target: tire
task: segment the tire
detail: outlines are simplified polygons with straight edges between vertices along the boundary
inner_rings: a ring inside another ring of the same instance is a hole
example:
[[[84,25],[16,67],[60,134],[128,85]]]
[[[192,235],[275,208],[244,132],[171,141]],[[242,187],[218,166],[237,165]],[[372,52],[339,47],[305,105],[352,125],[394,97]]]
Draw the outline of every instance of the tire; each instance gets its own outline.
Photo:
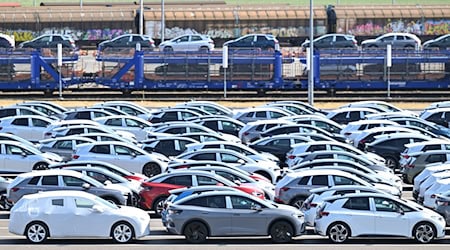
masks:
[[[396,159],[391,156],[387,156],[385,159],[386,163],[386,167],[387,167],[395,171],[398,167],[398,162]]]
[[[44,170],[48,169],[48,164],[44,162],[40,162],[36,163],[33,167],[33,170]]]
[[[40,222],[30,222],[32,223],[28,224],[25,230],[25,235],[27,239],[29,242],[37,244],[45,242],[49,236],[49,232],[48,228],[44,223]]]
[[[155,214],[157,217],[161,217],[161,213],[163,208],[163,205],[167,198],[168,197],[158,197],[153,204],[152,208],[155,213]]]
[[[142,170],[142,174],[147,175],[145,176],[151,177],[161,173],[161,167],[156,163],[149,163],[145,164]]]
[[[169,46],[170,47],[164,47],[163,51],[166,52],[173,52],[173,48]]]
[[[307,197],[296,197],[290,201],[289,205],[290,205],[299,209],[301,208],[306,198]]]
[[[285,221],[278,221],[273,224],[270,229],[270,235],[274,243],[287,243],[291,241],[294,233],[293,227],[287,222]]]
[[[429,243],[435,239],[436,235],[436,230],[434,226],[429,223],[422,222],[420,223],[419,223],[414,227],[413,232],[414,239],[420,243],[426,244],[424,243]]]
[[[337,223],[334,223],[328,228],[327,233],[329,239],[334,243],[342,243],[346,241],[351,236],[351,232],[349,227],[345,223],[339,222],[335,222]]]
[[[205,242],[207,238],[208,234],[208,230],[206,226],[203,223],[199,222],[191,222],[185,226],[183,233],[184,234],[186,239],[189,243],[193,243],[196,244]]]
[[[201,52],[204,52],[205,53],[209,52],[209,48],[207,47],[203,47],[205,46],[199,48],[200,53]]]
[[[112,228],[111,229],[111,236],[114,242],[123,244],[124,243],[128,243],[134,239],[134,232],[133,228],[129,223],[125,222],[119,222],[115,224],[114,224]]]

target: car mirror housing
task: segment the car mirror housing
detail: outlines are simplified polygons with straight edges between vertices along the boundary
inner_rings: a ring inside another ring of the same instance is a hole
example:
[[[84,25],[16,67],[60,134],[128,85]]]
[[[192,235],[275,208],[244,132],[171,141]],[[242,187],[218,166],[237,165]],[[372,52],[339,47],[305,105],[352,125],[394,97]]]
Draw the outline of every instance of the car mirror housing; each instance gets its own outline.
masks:
[[[90,187],[90,184],[88,183],[84,183],[82,186],[82,188],[87,189],[91,188]]]
[[[95,205],[92,207],[92,211],[98,213],[103,213],[104,211],[104,210],[101,206],[97,205]]]

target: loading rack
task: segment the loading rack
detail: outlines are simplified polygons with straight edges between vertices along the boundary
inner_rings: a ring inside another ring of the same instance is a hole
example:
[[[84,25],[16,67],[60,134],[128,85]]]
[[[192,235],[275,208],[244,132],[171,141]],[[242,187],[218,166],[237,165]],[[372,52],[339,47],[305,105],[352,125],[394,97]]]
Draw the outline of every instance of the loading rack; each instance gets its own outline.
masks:
[[[137,90],[157,91],[162,90],[221,90],[225,88],[232,90],[292,90],[307,89],[306,59],[304,54],[297,56],[284,55],[278,51],[244,50],[230,50],[228,56],[228,68],[222,68],[223,59],[222,51],[200,52],[174,52],[140,51],[132,49],[124,49],[117,51],[106,51],[98,52],[95,58],[98,68],[94,73],[76,69],[80,61],[77,53],[64,53],[61,67],[57,67],[57,57],[49,50],[34,51],[16,50],[0,51],[0,91],[37,90],[50,93],[59,89],[84,89],[89,82],[89,88],[116,90],[126,93]],[[392,89],[448,89],[450,84],[450,51],[431,51],[397,50],[392,53],[392,67],[386,67],[386,52],[381,50],[358,51],[354,50],[321,51],[314,54],[314,84],[316,89],[328,90],[332,93],[337,90],[385,90],[388,86]]]

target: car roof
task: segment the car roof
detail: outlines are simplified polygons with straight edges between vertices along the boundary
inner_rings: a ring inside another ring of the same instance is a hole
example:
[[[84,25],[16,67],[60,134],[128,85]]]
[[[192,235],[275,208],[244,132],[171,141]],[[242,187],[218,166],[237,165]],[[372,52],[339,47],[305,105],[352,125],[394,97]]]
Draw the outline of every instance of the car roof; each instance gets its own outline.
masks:
[[[17,175],[23,178],[25,178],[39,176],[59,175],[63,175],[77,177],[82,177],[83,175],[82,173],[75,171],[71,170],[59,169],[46,169],[48,170],[43,170],[28,172]]]
[[[35,200],[37,199],[48,198],[52,198],[61,197],[59,198],[68,197],[73,197],[71,196],[82,197],[92,199],[98,196],[95,195],[87,192],[76,190],[54,190],[52,191],[47,191],[24,195],[21,199]]]

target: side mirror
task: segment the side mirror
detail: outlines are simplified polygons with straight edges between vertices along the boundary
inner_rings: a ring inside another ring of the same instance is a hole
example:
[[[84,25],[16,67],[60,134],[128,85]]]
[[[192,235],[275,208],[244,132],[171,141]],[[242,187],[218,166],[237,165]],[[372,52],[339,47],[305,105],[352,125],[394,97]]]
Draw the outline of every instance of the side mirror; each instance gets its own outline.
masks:
[[[89,189],[90,188],[90,184],[88,183],[84,183],[82,186],[83,189]]]
[[[252,206],[251,204],[251,210],[262,211],[262,207],[261,206],[257,204],[253,204]]]
[[[110,185],[113,183],[109,180],[107,180],[103,183],[106,185]]]
[[[135,153],[131,153],[131,157],[134,158],[137,156]]]
[[[91,208],[93,212],[99,213],[103,213],[104,211],[104,210],[101,206],[97,205],[95,205]]]
[[[242,184],[240,180],[233,180],[235,181],[233,182],[239,186]]]
[[[406,214],[405,213],[404,210],[400,207],[396,207],[396,212],[402,215]]]
[[[28,155],[24,152],[22,152],[21,155],[22,157],[26,158],[27,156]]]
[[[246,163],[245,162],[243,159],[239,159],[237,162],[242,165]]]

